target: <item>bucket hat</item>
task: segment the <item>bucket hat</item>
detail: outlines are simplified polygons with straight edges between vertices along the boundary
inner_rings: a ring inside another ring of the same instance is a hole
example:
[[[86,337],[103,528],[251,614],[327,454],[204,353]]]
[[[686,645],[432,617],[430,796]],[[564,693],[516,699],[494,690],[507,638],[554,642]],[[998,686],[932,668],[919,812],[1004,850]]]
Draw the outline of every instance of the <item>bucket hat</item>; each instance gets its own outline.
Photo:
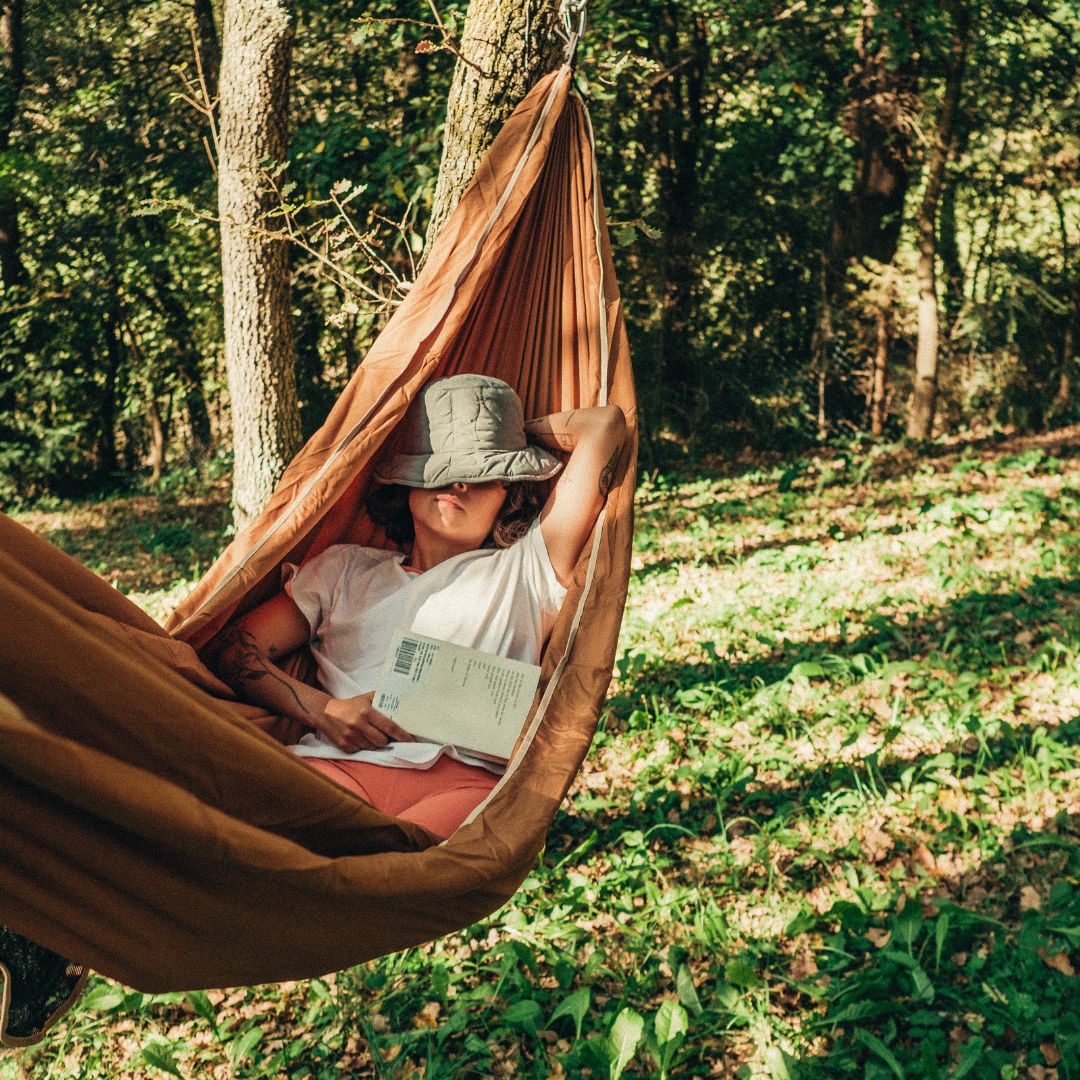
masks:
[[[380,483],[422,488],[439,488],[456,482],[477,483],[499,480],[508,482],[549,479],[562,468],[560,460],[548,451],[527,441],[522,403],[513,388],[500,379],[480,374],[461,374],[433,381],[425,386],[410,407],[393,450],[375,470],[375,479]]]

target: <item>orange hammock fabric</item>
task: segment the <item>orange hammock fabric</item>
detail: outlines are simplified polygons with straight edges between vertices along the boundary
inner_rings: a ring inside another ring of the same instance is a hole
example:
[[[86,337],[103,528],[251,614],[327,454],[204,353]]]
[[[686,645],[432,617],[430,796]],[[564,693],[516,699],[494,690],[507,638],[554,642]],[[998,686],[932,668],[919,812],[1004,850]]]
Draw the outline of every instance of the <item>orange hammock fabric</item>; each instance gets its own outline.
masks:
[[[0,922],[72,960],[146,991],[234,985],[313,976],[432,939],[481,919],[508,899],[534,862],[552,818],[587,750],[611,673],[629,571],[636,409],[625,332],[597,182],[589,118],[565,67],[542,80],[508,120],[414,284],[320,429],[291,464],[263,516],[234,541],[164,629],[94,575],[6,517],[0,524]],[[542,679],[524,743],[490,800],[441,845],[425,829],[385,816],[307,767],[280,744],[294,734],[279,720],[238,704],[197,654],[230,617],[278,589],[282,561],[307,558],[336,542],[381,542],[360,506],[373,460],[425,381],[462,371],[486,371],[516,387],[530,416],[609,400],[623,407],[631,434],[617,486],[587,548],[542,662]]]

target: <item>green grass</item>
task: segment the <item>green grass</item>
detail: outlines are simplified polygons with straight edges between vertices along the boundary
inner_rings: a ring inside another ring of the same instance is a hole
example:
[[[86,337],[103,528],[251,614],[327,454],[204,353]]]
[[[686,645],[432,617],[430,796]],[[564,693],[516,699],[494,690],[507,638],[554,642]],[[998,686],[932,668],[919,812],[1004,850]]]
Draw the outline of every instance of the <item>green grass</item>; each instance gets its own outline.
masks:
[[[803,1078],[1080,1078],[1080,671],[1080,432],[1053,443],[849,451],[714,474],[652,476],[640,484],[637,549],[616,677],[592,754],[552,829],[547,849],[514,901],[486,922],[433,944],[313,982],[209,993],[145,996],[98,979],[83,1004],[43,1047],[3,1058],[0,1077],[225,1076],[247,1077],[696,1076]],[[132,515],[99,551],[85,528],[77,550],[158,615],[202,566],[224,520],[219,501],[199,510],[175,501],[163,510]],[[30,521],[64,543],[62,509],[54,522]],[[129,552],[118,572],[109,551]],[[158,576],[139,580],[149,558]]]

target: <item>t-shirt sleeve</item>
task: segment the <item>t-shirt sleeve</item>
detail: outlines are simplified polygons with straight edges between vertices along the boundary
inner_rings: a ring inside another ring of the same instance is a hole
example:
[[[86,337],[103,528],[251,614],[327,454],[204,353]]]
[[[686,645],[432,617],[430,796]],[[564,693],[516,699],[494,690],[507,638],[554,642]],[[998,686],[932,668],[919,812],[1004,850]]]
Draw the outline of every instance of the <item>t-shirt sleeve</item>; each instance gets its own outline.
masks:
[[[521,548],[523,576],[539,600],[541,609],[547,615],[557,614],[565,599],[568,590],[559,581],[551,561],[550,556],[540,525],[539,519],[536,519],[520,542]]]
[[[284,564],[282,568],[282,587],[293,600],[308,621],[313,637],[324,620],[328,617],[340,595],[343,582],[349,565],[351,552],[349,545],[336,545],[330,547],[311,560],[298,567],[293,564]]]

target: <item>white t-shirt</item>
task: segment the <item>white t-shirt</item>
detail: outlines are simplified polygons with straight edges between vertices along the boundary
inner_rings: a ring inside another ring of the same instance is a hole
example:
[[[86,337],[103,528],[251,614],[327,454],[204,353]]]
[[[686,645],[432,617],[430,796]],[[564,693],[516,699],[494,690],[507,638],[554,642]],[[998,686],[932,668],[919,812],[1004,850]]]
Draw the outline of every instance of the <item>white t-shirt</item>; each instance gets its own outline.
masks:
[[[286,566],[285,588],[312,627],[310,647],[318,668],[320,686],[337,699],[375,692],[392,638],[401,629],[533,664],[537,661],[566,594],[554,571],[538,520],[520,541],[505,549],[483,549],[460,554],[420,574],[404,570],[402,553],[352,545],[334,545],[298,569]],[[367,761],[395,767],[428,768],[445,753],[468,763],[492,768],[491,764],[449,747],[428,743],[392,742],[382,749],[344,753],[321,733],[306,735],[293,750],[300,755]]]

